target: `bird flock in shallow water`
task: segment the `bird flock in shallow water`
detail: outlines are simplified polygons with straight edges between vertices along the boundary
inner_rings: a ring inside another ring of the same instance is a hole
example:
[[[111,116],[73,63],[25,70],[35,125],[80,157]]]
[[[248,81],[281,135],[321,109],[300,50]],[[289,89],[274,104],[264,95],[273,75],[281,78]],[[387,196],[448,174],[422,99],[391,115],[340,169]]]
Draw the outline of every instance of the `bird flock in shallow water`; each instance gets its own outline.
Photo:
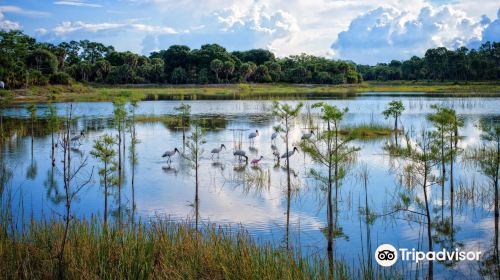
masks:
[[[284,159],[292,157],[294,154],[299,152],[297,147],[293,147],[293,149],[280,155],[280,154],[275,144],[276,139],[279,135],[279,132],[275,131],[271,136],[271,144],[272,153],[274,160],[279,163],[280,159]],[[249,159],[247,153],[242,148],[235,147],[233,152],[233,156],[238,158],[240,161],[244,160],[247,164]],[[219,158],[223,150],[226,150],[226,146],[222,143],[220,146],[211,150],[211,159],[213,160],[215,156]],[[255,132],[248,133],[248,138],[250,146],[250,151],[252,148],[256,150],[254,146],[255,140],[259,135],[259,131],[255,129]],[[167,151],[161,156],[167,158],[167,162],[171,163],[173,156],[177,153],[181,154],[177,148],[174,148],[174,150]],[[260,162],[265,158],[262,154],[260,157],[251,160],[250,163],[253,166],[258,166]],[[311,131],[302,135],[301,139],[302,141],[309,140],[314,135],[314,131]]]

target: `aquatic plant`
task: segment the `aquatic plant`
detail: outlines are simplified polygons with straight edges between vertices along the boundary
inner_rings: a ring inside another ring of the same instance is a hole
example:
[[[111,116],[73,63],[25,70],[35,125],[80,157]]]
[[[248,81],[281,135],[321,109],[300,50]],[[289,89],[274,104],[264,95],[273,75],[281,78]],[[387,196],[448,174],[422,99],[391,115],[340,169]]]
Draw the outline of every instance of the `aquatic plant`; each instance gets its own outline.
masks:
[[[174,108],[174,110],[178,112],[178,117],[180,121],[180,125],[182,129],[183,137],[183,144],[185,140],[185,131],[186,127],[189,127],[189,123],[190,117],[191,106],[187,104],[181,103],[180,105]]]
[[[301,142],[301,149],[306,153],[315,161],[327,168],[327,175],[323,175],[319,170],[311,169],[311,174],[321,182],[326,182],[327,188],[327,214],[328,228],[327,237],[328,243],[327,250],[330,258],[333,258],[333,246],[334,230],[338,231],[336,218],[334,227],[333,213],[338,213],[338,194],[340,182],[345,175],[346,171],[344,167],[352,159],[355,152],[360,150],[357,148],[347,146],[354,139],[351,137],[344,137],[339,133],[341,121],[348,109],[341,109],[323,102],[315,103],[312,107],[321,109],[321,120],[326,123],[326,128],[318,134],[317,139],[311,139]],[[333,190],[333,186],[335,190],[335,204],[332,198]],[[329,269],[333,275],[333,266]]]
[[[77,162],[73,160],[71,155],[72,153],[70,133],[71,128],[73,108],[70,104],[67,109],[67,114],[65,120],[65,129],[60,142],[60,146],[63,152],[63,160],[62,158],[63,170],[64,200],[65,204],[65,215],[63,216],[64,226],[64,232],[57,257],[59,261],[59,278],[63,278],[65,271],[64,255],[69,232],[70,223],[73,219],[71,213],[71,207],[74,200],[77,199],[78,193],[92,181],[93,169],[88,176],[82,176],[83,171],[87,164],[87,158],[82,157],[81,161]]]
[[[397,146],[398,138],[397,139],[398,132],[398,119],[401,115],[405,108],[402,102],[403,101],[392,100],[388,105],[387,109],[383,111],[383,116],[387,119],[390,117],[394,118],[394,122],[395,140]]]
[[[279,125],[279,130],[284,132],[285,148],[285,153],[287,177],[287,210],[286,233],[286,247],[289,248],[289,221],[291,193],[290,166],[290,157],[296,149],[290,152],[289,141],[289,136],[290,128],[292,120],[298,116],[302,107],[304,103],[300,102],[293,107],[285,103],[280,103],[274,100],[273,104],[272,115],[278,118],[282,122],[284,126]]]
[[[116,184],[117,180],[113,174],[116,169],[116,160],[115,162],[116,151],[114,147],[116,144],[115,138],[109,134],[105,134],[96,140],[94,142],[93,150],[89,153],[94,157],[100,161],[103,166],[99,170],[99,174],[101,178],[101,183],[104,187],[104,225],[108,224],[107,223],[108,211],[108,188]]]
[[[51,135],[51,154],[52,166],[55,166],[55,154],[54,156],[55,148],[55,140],[54,135],[60,128],[61,123],[60,119],[57,114],[56,108],[53,104],[49,104],[47,107],[46,113],[45,113],[48,123],[47,128]]]
[[[199,191],[198,193],[199,185],[199,173],[200,161],[202,156],[204,152],[203,146],[206,142],[204,138],[205,133],[201,126],[195,123],[193,132],[188,138],[186,145],[186,151],[182,156],[187,159],[195,171],[195,201],[194,199],[195,214],[196,228],[198,228],[199,208]]]

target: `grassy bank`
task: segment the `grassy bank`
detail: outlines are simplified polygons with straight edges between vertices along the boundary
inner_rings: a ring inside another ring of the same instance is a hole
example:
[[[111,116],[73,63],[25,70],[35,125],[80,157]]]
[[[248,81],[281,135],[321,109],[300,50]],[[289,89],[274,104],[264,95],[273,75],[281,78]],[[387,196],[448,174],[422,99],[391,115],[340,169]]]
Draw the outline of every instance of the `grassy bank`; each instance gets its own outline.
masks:
[[[364,123],[362,124],[358,124],[351,126],[347,126],[340,130],[340,134],[344,135],[348,135],[354,139],[367,140],[379,138],[385,138],[391,136],[394,131],[392,128],[382,124],[374,123]]]
[[[66,279],[327,279],[324,262],[311,262],[304,259],[294,252],[268,245],[260,246],[254,243],[248,235],[241,230],[232,231],[218,227],[210,227],[197,231],[189,224],[177,224],[159,221],[146,225],[136,225],[134,231],[130,228],[122,229],[111,225],[107,231],[97,222],[83,222],[79,221],[72,224],[64,257],[64,274]],[[2,225],[0,239],[0,274],[5,279],[53,279],[57,276],[58,268],[57,256],[64,229],[63,223],[51,222],[32,222],[25,233],[8,234],[9,229]],[[336,268],[340,278],[346,278],[343,265],[336,264]]]
[[[335,96],[348,96],[363,92],[424,92],[438,94],[444,93],[462,96],[469,95],[500,95],[500,82],[474,82],[466,83],[446,82],[438,83],[397,81],[399,82],[366,82],[361,84],[345,85],[304,85],[282,84],[239,84],[217,85],[183,85],[179,86],[167,85],[133,85],[112,87],[108,86],[75,84],[70,86],[57,86],[35,87],[13,91],[16,101],[20,102],[69,101],[108,101],[120,97],[141,100],[185,100],[208,99],[251,99],[294,98],[325,98]]]

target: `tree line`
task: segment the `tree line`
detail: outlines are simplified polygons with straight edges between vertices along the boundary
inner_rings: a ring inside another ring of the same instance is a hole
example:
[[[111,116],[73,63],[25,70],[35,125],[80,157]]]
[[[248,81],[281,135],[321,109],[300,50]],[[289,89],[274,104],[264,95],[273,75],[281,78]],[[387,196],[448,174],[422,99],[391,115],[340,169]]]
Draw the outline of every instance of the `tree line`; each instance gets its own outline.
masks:
[[[0,31],[0,77],[6,84],[8,88],[20,88],[35,85],[60,84],[68,84],[73,81],[112,84],[172,83],[177,84],[238,83],[244,82],[267,83],[275,82],[292,83],[307,83],[330,84],[357,83],[362,81],[361,76],[356,70],[355,64],[344,61],[337,61],[304,54],[277,59],[272,52],[262,49],[229,52],[223,47],[216,44],[206,44],[195,50],[183,45],[172,45],[167,49],[153,52],[148,56],[136,54],[128,51],[124,52],[116,51],[114,47],[87,40],[64,42],[57,45],[38,41],[20,31]]]
[[[496,80],[500,79],[500,42],[486,42],[477,49],[469,49],[465,47],[461,47],[455,50],[449,50],[444,47],[440,47],[426,50],[424,57],[413,56],[408,60],[401,61],[397,60],[393,60],[389,63],[380,63],[374,66],[364,65],[357,65],[357,71],[362,74],[363,80],[378,80],[382,81],[395,80],[427,80],[442,81],[446,80],[461,81],[473,81]]]
[[[495,80],[500,78],[500,42],[485,43],[478,50],[462,47],[454,51],[441,47],[428,50],[423,58],[415,56],[405,61],[392,60],[389,64],[381,63],[374,66],[358,65],[349,61],[335,60],[304,54],[278,58],[270,51],[262,49],[229,52],[223,47],[217,44],[206,44],[195,50],[183,45],[173,45],[166,49],[153,52],[148,56],[136,54],[129,51],[123,52],[117,51],[114,47],[87,40],[63,42],[56,45],[45,42],[38,42],[33,38],[19,31],[0,31],[0,79],[6,83],[6,87],[12,89],[32,86],[54,84],[69,84],[73,81],[89,83],[116,84],[133,84],[156,83],[184,84],[237,83],[251,82],[256,83],[336,84],[348,84],[359,83],[365,80]]]

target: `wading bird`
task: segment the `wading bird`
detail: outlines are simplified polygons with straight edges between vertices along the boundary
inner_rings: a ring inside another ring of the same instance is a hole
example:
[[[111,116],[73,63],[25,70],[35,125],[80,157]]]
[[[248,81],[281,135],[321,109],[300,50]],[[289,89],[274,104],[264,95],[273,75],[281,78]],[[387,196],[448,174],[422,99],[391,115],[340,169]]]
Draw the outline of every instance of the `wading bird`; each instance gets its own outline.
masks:
[[[79,135],[77,135],[73,136],[70,140],[72,142],[80,142],[81,138],[85,137],[84,131],[82,130]]]
[[[279,164],[280,158],[280,156],[279,151],[275,150],[273,150],[273,155],[275,159]]]
[[[175,149],[171,151],[167,151],[161,156],[164,157],[168,157],[167,162],[171,163],[171,157],[175,155],[175,153],[179,153],[180,154],[179,150],[176,147]]]
[[[262,156],[258,159],[253,159],[251,162],[252,165],[258,165],[260,161],[265,157]]]
[[[314,131],[312,130],[311,129],[310,133],[303,134],[301,138],[303,140],[309,140],[312,136],[313,134],[314,136]]]
[[[212,149],[211,154],[212,152],[212,157],[211,157],[213,160],[213,157],[216,153],[219,159],[219,154],[223,148],[225,150],[226,148],[224,144],[221,144],[220,148],[216,148]]]
[[[273,134],[272,132],[271,139],[273,141],[275,141],[276,137],[277,139],[278,133],[279,132],[274,132]]]
[[[292,151],[289,151],[287,154],[286,152],[281,155],[281,158],[288,158],[294,155],[294,154],[296,150],[298,154],[298,150],[297,147],[294,147]]]
[[[234,156],[238,156],[240,160],[242,156],[243,157],[244,157],[247,163],[248,161],[248,156],[246,156],[246,152],[242,150],[235,150],[233,153]]]
[[[254,139],[259,135],[259,133],[257,129],[255,132],[250,133],[248,137],[251,143],[253,143]]]

